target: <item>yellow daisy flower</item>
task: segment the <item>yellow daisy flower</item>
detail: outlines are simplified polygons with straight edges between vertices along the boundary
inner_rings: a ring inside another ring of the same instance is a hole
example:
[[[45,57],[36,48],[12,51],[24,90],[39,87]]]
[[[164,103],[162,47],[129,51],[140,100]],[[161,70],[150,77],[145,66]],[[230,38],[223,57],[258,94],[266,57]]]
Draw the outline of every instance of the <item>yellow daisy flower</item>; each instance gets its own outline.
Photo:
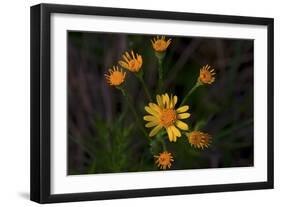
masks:
[[[188,125],[179,119],[186,119],[190,117],[190,114],[185,112],[189,109],[189,105],[185,105],[177,109],[174,109],[178,99],[177,96],[172,95],[169,97],[167,93],[165,94],[156,96],[157,104],[153,103],[148,103],[150,104],[144,108],[150,114],[143,117],[144,120],[149,122],[145,126],[148,128],[154,127],[149,134],[150,137],[155,136],[163,127],[167,130],[168,137],[171,142],[176,142],[177,137],[181,137],[181,133],[179,129],[184,130],[188,130]]]
[[[119,69],[118,66],[113,66],[113,69],[110,69],[108,70],[108,74],[105,74],[105,76],[109,85],[116,86],[117,86],[121,85],[124,81],[126,76],[126,72],[123,72],[122,69]]]
[[[166,170],[167,166],[169,168],[171,167],[171,163],[174,161],[173,157],[170,152],[165,151],[161,153],[158,154],[160,155],[156,155],[153,157],[157,160],[155,160],[155,164],[161,169]]]
[[[202,131],[194,131],[190,133],[188,133],[186,134],[188,138],[189,143],[196,148],[201,148],[202,150],[205,146],[207,149],[210,144],[211,140],[211,136],[209,134],[201,132]]]
[[[162,36],[160,39],[159,36],[156,37],[158,38],[153,38],[153,40],[151,40],[152,45],[153,49],[157,52],[162,52],[166,51],[166,50],[170,44],[171,43],[171,39],[165,40],[165,36]]]
[[[212,68],[208,65],[203,66],[200,70],[200,74],[198,78],[198,82],[202,84],[212,84],[215,80],[214,74],[215,76],[216,72],[215,74],[214,69],[209,69]]]
[[[137,72],[141,69],[142,63],[142,56],[136,53],[136,56],[132,50],[131,52],[131,56],[127,51],[122,55],[123,59],[124,60],[120,60],[118,63],[123,67],[127,69],[132,72]]]

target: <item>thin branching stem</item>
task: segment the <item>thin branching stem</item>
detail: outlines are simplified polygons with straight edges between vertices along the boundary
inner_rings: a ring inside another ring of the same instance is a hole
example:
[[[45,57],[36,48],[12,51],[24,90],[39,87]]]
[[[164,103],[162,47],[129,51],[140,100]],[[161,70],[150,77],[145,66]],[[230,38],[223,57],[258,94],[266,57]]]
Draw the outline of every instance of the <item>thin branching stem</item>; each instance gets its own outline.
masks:
[[[144,90],[147,97],[148,97],[149,101],[152,101],[151,95],[145,82],[143,78],[143,75],[137,75],[138,78],[141,83],[142,86]]]
[[[183,106],[187,101],[190,96],[198,87],[202,85],[202,82],[201,84],[198,80],[196,83],[190,90],[186,95],[180,105],[181,106]]]
[[[141,130],[146,137],[148,136],[147,133],[144,128],[140,119],[138,118],[140,117],[137,113],[132,103],[132,100],[130,96],[123,87],[118,87],[119,91],[120,89],[123,95],[126,99],[128,105],[135,118],[138,125]]]
[[[159,78],[158,83],[158,88],[160,92],[162,91],[163,87],[163,66],[162,62],[163,64],[163,60],[162,58],[158,58],[158,74]]]

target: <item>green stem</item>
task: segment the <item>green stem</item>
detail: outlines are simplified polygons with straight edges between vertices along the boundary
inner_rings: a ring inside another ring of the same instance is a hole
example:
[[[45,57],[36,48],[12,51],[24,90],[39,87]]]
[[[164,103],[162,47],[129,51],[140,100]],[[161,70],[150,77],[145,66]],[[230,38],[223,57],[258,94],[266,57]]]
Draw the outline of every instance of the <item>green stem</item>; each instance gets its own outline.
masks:
[[[157,52],[156,50],[155,55],[158,60],[158,91],[161,92],[163,91],[163,60],[166,54],[165,50],[164,52]]]
[[[190,90],[184,98],[180,105],[181,106],[185,104],[190,96],[198,87],[202,85],[202,82],[201,84],[198,80],[196,83]]]
[[[165,140],[162,138],[161,141],[163,147],[163,151],[167,151]]]
[[[141,120],[140,120],[138,115],[131,101],[132,100],[131,98],[124,88],[120,87],[118,87],[119,91],[120,89],[123,95],[126,99],[129,107],[135,118],[139,127],[143,133],[146,137],[148,136],[141,122]]]
[[[167,150],[166,145],[165,138],[164,140],[165,130],[161,130],[157,136],[157,140],[162,144],[163,150],[164,151],[166,151]]]
[[[158,134],[156,137],[156,140],[162,145],[163,149],[163,151],[166,151],[167,150],[166,145],[166,143],[164,137],[163,137],[165,133],[166,132],[162,129]]]
[[[153,101],[152,100],[150,93],[146,84],[143,78],[143,74],[136,74],[137,77],[141,83],[142,86],[145,92],[147,97],[148,97],[149,101]]]
[[[166,151],[167,149],[165,140],[163,136],[164,136],[165,132],[164,130],[163,132],[163,128],[156,136],[155,138],[151,139],[150,140],[150,151],[153,156],[154,154],[159,152],[159,148],[157,147],[161,147],[162,149],[162,151]]]
[[[158,57],[158,75],[159,73],[158,88],[161,93],[163,86],[163,66],[162,62],[163,62],[161,58]]]

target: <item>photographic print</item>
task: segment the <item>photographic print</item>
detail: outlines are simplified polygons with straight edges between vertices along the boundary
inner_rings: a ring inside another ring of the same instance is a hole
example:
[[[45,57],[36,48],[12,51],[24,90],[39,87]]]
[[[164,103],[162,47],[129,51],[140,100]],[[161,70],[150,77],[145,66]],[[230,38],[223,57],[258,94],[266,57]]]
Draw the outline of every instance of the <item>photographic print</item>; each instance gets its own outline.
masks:
[[[181,170],[214,168],[247,167],[254,165],[253,113],[254,41],[250,39],[215,38],[184,36],[174,36],[114,33],[83,31],[67,31],[67,175],[156,171]]]
[[[31,108],[30,197],[33,202],[46,203],[158,196],[265,189],[272,189],[274,182],[273,130],[274,122],[273,92],[274,22],[273,18],[205,14],[82,6],[74,5],[40,4],[31,7]]]

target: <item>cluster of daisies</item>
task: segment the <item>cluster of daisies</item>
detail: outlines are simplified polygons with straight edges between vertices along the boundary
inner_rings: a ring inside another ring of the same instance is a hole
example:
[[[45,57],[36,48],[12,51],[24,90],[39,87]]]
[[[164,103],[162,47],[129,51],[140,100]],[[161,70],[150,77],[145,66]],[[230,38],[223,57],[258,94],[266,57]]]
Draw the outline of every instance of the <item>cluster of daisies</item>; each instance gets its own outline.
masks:
[[[199,71],[197,82],[187,95],[184,98],[177,108],[176,105],[180,102],[176,95],[164,93],[156,95],[156,99],[154,103],[149,91],[143,78],[143,70],[141,70],[143,62],[142,56],[134,51],[125,52],[122,56],[122,60],[118,61],[119,66],[113,66],[105,76],[109,85],[113,86],[122,91],[124,96],[128,98],[123,84],[126,78],[126,72],[122,69],[125,69],[131,72],[139,79],[150,102],[144,108],[147,113],[149,113],[142,118],[148,123],[144,124],[146,128],[152,128],[148,135],[150,137],[154,137],[160,134],[160,132],[164,129],[166,133],[164,134],[170,142],[176,142],[178,138],[184,135],[191,146],[200,149],[208,148],[211,142],[211,136],[207,133],[200,131],[189,131],[189,126],[184,120],[188,119],[191,115],[188,111],[190,107],[185,103],[192,92],[198,87],[205,84],[212,84],[215,80],[215,71],[208,65],[203,66]],[[158,74],[160,82],[163,76],[161,71],[162,65],[162,61],[165,56],[167,49],[171,43],[171,39],[166,40],[165,36],[157,36],[151,40],[152,46],[159,63],[159,74]],[[154,155],[156,165],[161,169],[169,169],[174,161],[173,154],[165,149],[157,155]],[[130,109],[135,110],[133,107]],[[132,113],[137,114],[135,111]]]

